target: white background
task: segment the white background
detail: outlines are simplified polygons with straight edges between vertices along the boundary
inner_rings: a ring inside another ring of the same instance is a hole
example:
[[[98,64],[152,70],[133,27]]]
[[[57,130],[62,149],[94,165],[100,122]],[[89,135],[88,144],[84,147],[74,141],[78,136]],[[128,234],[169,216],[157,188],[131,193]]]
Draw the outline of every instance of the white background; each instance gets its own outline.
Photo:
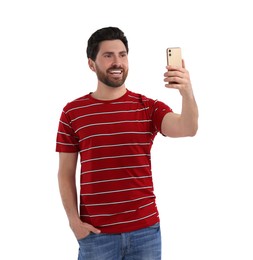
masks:
[[[1,121],[0,134],[1,138],[0,189],[0,234],[1,240],[0,259],[6,260],[13,259],[40,260],[51,259],[72,260],[77,258],[78,245],[71,231],[59,196],[57,179],[58,155],[55,151],[55,141],[60,113],[65,103],[96,89],[96,77],[88,68],[85,50],[88,37],[97,29],[107,26],[119,26],[127,35],[130,49],[129,56],[130,68],[126,86],[131,90],[165,102],[171,106],[175,112],[180,112],[181,98],[177,91],[164,88],[163,77],[166,63],[165,48],[172,46],[181,46],[186,65],[190,73],[200,113],[198,134],[193,138],[172,139],[157,136],[152,150],[154,183],[161,220],[163,243],[163,260],[253,260],[253,182],[252,149],[253,145],[252,102],[252,26],[253,22],[250,1],[199,1],[195,0],[159,1],[109,1],[23,0],[6,0],[0,2],[0,97]]]

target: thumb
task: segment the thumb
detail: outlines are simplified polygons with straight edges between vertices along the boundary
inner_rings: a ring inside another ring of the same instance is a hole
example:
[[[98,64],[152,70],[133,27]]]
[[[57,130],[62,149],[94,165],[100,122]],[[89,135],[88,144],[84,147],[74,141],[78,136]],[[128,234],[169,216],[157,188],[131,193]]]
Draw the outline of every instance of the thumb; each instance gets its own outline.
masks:
[[[183,58],[182,61],[182,67],[185,68],[185,62]]]
[[[101,230],[98,229],[94,227],[94,226],[87,223],[83,223],[84,227],[91,232],[97,234],[101,233]]]

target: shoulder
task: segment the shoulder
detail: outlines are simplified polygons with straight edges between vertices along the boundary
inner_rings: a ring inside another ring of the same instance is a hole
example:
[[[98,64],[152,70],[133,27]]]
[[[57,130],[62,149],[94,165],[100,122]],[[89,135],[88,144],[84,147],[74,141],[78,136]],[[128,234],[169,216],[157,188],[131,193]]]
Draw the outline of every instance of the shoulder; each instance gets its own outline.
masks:
[[[155,100],[151,98],[150,98],[145,95],[139,93],[133,92],[128,90],[128,98],[133,100],[138,101],[142,103],[153,103],[151,104],[155,103]]]
[[[151,98],[143,94],[133,92],[128,90],[128,96],[133,99],[137,100],[144,105],[144,106],[149,108],[150,109],[155,109],[162,108],[163,110],[165,107],[168,112],[172,112],[172,109],[166,104],[162,101],[158,99]]]
[[[65,113],[67,113],[75,109],[78,109],[80,107],[86,106],[90,104],[92,101],[90,97],[90,94],[86,94],[86,95],[79,97],[71,101],[70,101],[64,106],[63,111],[65,111]]]

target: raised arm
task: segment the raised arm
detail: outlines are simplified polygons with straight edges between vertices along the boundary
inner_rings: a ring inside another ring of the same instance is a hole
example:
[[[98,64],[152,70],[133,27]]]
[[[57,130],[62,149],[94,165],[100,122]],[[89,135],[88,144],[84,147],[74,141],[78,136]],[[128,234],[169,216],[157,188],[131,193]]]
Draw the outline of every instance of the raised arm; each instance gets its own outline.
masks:
[[[179,137],[194,136],[198,129],[198,108],[195,100],[190,78],[189,73],[185,68],[184,61],[183,62],[183,67],[181,68],[169,66],[166,67],[168,71],[165,72],[164,76],[164,80],[167,84],[165,85],[167,88],[178,89],[182,97],[182,107],[181,114],[173,113],[169,113],[165,115],[162,122],[162,126],[161,130],[164,135],[172,137]]]

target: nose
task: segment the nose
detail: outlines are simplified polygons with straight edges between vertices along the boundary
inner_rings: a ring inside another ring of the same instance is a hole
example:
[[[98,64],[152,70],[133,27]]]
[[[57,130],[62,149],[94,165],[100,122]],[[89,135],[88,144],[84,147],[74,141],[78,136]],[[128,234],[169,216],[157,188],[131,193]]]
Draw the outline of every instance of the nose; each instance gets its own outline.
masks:
[[[120,57],[116,56],[114,56],[112,63],[113,66],[117,66],[117,67],[121,66],[121,62]]]

